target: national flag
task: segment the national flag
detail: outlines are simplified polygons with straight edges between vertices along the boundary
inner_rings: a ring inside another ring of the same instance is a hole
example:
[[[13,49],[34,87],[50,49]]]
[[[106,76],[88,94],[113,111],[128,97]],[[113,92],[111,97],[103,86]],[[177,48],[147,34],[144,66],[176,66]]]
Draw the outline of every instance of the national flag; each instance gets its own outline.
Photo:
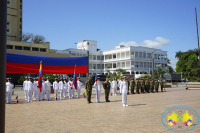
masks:
[[[76,68],[76,64],[75,66],[73,78],[73,84],[76,90],[77,90],[77,81]]]
[[[38,85],[41,93],[42,89],[42,61],[40,61],[40,67],[39,72]]]

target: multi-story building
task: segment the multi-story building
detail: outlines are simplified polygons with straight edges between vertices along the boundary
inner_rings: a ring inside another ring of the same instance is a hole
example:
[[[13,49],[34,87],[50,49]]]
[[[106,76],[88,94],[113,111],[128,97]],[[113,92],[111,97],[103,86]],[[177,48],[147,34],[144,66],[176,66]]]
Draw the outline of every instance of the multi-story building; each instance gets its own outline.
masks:
[[[149,73],[152,69],[152,58],[154,57],[154,67],[155,71],[159,65],[165,72],[167,65],[167,51],[164,51],[160,49],[151,48],[147,47],[135,46],[129,46],[119,45],[112,49],[104,51],[99,51],[101,50],[97,48],[97,41],[89,40],[83,40],[85,41],[78,42],[77,45],[77,49],[57,50],[57,53],[69,54],[79,56],[85,56],[87,55],[87,51],[89,51],[89,75],[94,75],[97,73],[101,74],[105,74],[109,71],[108,70],[112,73],[114,73],[116,69],[117,69],[121,68],[126,70],[128,75],[129,74],[134,74]]]
[[[16,41],[21,41],[22,39],[22,0],[7,0],[7,40]]]

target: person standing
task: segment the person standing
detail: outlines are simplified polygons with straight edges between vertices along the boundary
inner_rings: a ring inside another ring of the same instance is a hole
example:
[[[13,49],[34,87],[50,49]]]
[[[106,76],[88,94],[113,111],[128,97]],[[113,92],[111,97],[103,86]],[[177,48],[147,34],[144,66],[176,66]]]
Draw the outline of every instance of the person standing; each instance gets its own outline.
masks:
[[[74,86],[73,85],[72,78],[70,76],[68,84],[68,91],[69,99],[72,99],[72,95]]]
[[[141,86],[139,79],[137,79],[136,84],[136,93],[139,94],[140,94],[139,90]]]
[[[27,102],[28,98],[28,94],[27,87],[28,77],[25,77],[25,81],[23,83],[23,87],[25,95],[25,99]]]
[[[64,87],[63,94],[64,98],[67,98],[67,94],[68,84],[66,78],[62,78],[64,79]]]
[[[97,79],[99,80],[94,83],[94,86],[96,90],[96,100],[99,104],[100,103],[100,99],[101,91],[101,83],[100,78]]]
[[[141,79],[141,83],[140,81],[141,85],[141,93],[143,93],[144,95],[145,83],[144,79]]]
[[[37,82],[36,78],[34,78],[33,85],[33,97],[35,101],[38,94],[38,86],[37,88],[38,84],[38,80]]]
[[[148,93],[151,93],[149,92],[150,90],[150,83],[148,78],[145,82],[145,86],[146,90],[144,90]]]
[[[47,81],[45,81],[46,87],[46,95],[47,101],[50,101],[50,92],[52,84],[51,84],[49,80],[50,78],[51,77],[47,77]]]
[[[109,99],[110,86],[109,79],[107,77],[106,80],[103,84],[103,85],[105,92],[105,98],[106,102],[110,102]]]
[[[121,92],[121,86],[122,78],[120,78],[118,86],[120,91],[120,96],[121,94],[122,90]]]
[[[28,80],[27,84],[28,98],[28,102],[32,102],[32,98],[33,88],[33,84],[31,80],[33,78],[29,77],[29,82]]]
[[[126,83],[127,81],[128,87],[127,94],[129,94],[129,92],[130,82],[128,78],[126,78]]]
[[[83,84],[80,80],[80,77],[78,77],[77,86],[77,98],[80,98],[81,86]]]
[[[123,106],[129,106],[125,103],[127,103],[127,96],[128,92],[127,94],[128,90],[128,83],[125,77],[124,76],[124,81],[123,81],[121,86],[122,88],[122,102]]]
[[[135,94],[134,91],[135,87],[135,83],[134,78],[131,78],[130,85],[131,89],[131,93],[134,94]]]
[[[151,93],[154,93],[154,80],[152,79],[150,83],[151,91]]]
[[[116,96],[117,90],[117,82],[115,77],[112,82],[113,94],[115,96]]]
[[[161,88],[161,92],[163,92],[163,89],[164,83],[162,79],[161,80],[160,84]]]
[[[7,82],[6,83],[6,98],[7,104],[12,103],[11,100],[12,92],[13,90],[11,89],[15,86],[12,84],[11,83],[11,78],[6,79],[9,81]]]
[[[42,98],[40,99],[44,100],[45,99],[46,87],[45,78],[43,76],[42,81]]]
[[[56,77],[55,80],[53,83],[54,94],[55,98],[58,97],[58,92],[59,86],[58,79]]]
[[[155,84],[155,89],[157,93],[158,91],[159,83],[157,79],[154,84]]]
[[[63,78],[59,79],[61,80],[59,83],[60,96],[60,100],[63,100],[63,93],[64,87]]]
[[[91,102],[92,86],[92,83],[91,78],[87,78],[89,79],[85,82],[85,87],[87,95],[87,102],[88,104],[93,102]],[[108,83],[110,84],[109,81]],[[108,91],[108,93],[109,93],[109,92]]]

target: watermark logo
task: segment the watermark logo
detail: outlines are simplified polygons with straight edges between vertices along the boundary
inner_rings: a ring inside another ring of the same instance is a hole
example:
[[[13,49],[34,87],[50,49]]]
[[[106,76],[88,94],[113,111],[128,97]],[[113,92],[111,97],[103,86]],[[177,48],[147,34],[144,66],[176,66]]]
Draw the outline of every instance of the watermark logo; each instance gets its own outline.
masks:
[[[189,131],[193,129],[198,125],[199,121],[199,116],[197,112],[193,109],[189,107],[180,105],[178,106],[174,106],[170,108],[167,109],[162,115],[161,120],[163,125],[168,129],[175,132],[185,132]]]

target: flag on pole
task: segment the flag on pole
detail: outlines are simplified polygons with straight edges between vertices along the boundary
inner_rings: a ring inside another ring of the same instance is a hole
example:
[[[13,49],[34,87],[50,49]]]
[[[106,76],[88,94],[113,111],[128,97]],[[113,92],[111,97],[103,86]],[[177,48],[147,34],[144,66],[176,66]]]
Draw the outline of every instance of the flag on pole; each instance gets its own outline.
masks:
[[[77,90],[77,81],[76,68],[76,64],[75,66],[73,78],[73,84],[76,90]]]
[[[97,74],[96,75],[95,80],[97,83],[98,79]]]
[[[41,93],[42,89],[42,61],[40,61],[40,67],[39,72],[38,85]]]

